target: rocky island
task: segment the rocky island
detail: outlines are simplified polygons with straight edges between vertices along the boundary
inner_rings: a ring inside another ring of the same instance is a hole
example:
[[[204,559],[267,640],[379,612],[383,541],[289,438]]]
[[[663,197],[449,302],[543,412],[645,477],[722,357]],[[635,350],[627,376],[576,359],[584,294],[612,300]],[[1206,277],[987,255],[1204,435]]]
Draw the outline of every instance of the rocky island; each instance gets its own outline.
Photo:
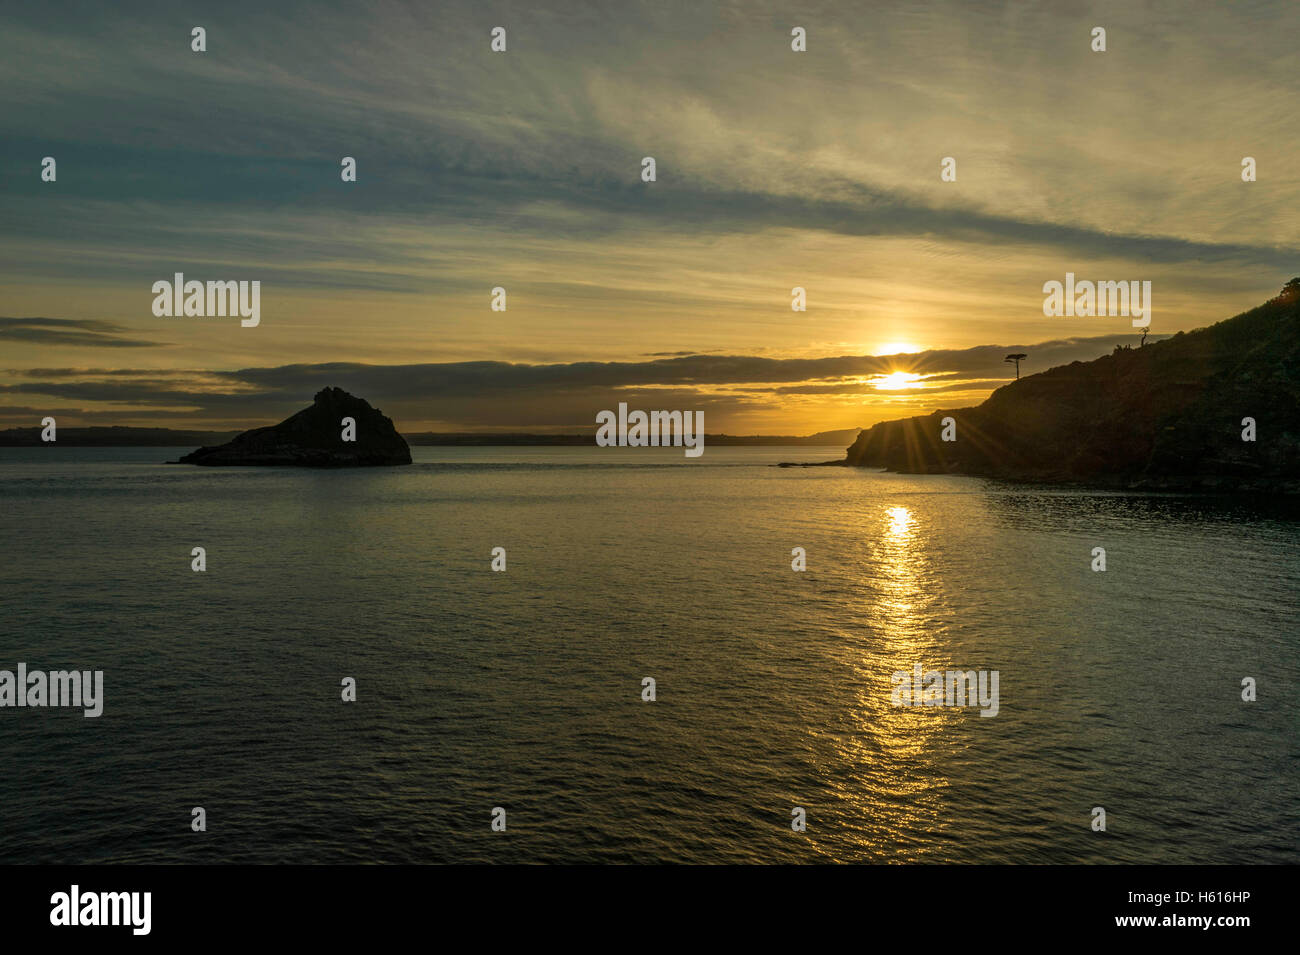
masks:
[[[1117,347],[1113,354],[1088,362],[1075,362],[1012,382],[996,391],[979,406],[880,423],[860,433],[842,464],[910,473],[953,473],[1025,481],[1134,488],[1252,490],[1300,493],[1300,279],[1292,279],[1277,298],[1234,318],[1143,347]],[[943,418],[955,420],[955,441],[942,441]]]
[[[312,405],[276,425],[248,430],[223,445],[200,448],[174,462],[209,466],[293,466],[325,468],[411,464],[410,448],[389,419],[363,399],[332,386],[316,394]]]

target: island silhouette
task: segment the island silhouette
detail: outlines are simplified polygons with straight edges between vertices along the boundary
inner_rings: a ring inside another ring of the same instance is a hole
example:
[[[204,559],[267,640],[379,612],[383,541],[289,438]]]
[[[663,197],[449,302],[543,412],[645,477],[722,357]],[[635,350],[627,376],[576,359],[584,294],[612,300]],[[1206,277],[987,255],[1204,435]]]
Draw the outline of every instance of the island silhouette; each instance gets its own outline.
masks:
[[[315,395],[313,404],[276,425],[248,430],[222,445],[200,448],[174,462],[210,466],[289,466],[329,468],[410,464],[412,460],[407,443],[396,430],[391,420],[364,400],[336,387],[326,387]]]

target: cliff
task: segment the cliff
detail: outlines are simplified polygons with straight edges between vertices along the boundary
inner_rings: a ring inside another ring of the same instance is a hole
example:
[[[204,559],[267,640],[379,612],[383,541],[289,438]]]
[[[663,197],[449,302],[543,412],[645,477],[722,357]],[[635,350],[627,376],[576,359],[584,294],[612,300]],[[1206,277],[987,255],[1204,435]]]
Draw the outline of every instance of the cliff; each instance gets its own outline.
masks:
[[[201,448],[184,456],[177,462],[209,466],[237,465],[284,465],[322,468],[411,464],[409,448],[391,420],[364,400],[337,388],[326,388],[315,395],[314,404],[274,426],[246,431],[224,445]],[[355,420],[355,441],[343,441],[344,417]]]
[[[1214,488],[1300,492],[1300,280],[1293,280],[1279,297],[1234,318],[1148,346],[1122,350],[1090,362],[1076,362],[1015,381],[997,390],[982,405],[878,424],[862,432],[848,450],[846,464],[911,473],[957,473],[1028,481],[1156,488]],[[956,421],[955,441],[941,441],[942,418],[950,416]],[[1256,441],[1243,440],[1243,417],[1256,420]]]

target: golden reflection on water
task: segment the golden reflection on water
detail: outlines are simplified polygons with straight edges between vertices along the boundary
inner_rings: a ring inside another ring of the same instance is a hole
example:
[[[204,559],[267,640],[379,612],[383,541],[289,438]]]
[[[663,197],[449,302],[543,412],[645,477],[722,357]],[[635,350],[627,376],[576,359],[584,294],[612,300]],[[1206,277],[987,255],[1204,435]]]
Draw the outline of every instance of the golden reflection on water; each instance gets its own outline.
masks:
[[[910,510],[903,506],[895,506],[888,509],[887,514],[889,521],[888,534],[891,539],[900,542],[906,542],[911,536],[911,527],[913,520]]]
[[[858,693],[852,720],[855,735],[839,738],[840,754],[851,775],[843,796],[861,823],[853,840],[859,844],[848,858],[874,857],[897,861],[914,861],[936,852],[940,843],[935,837],[944,830],[943,792],[950,784],[945,765],[949,747],[945,734],[957,714],[942,708],[894,707],[891,676],[897,671],[911,672],[918,662],[926,669],[948,666],[947,624],[942,612],[946,601],[930,543],[932,531],[908,506],[875,504],[868,512],[863,543],[870,555],[857,612],[866,622],[866,632],[858,635],[860,652],[852,665],[857,672]]]

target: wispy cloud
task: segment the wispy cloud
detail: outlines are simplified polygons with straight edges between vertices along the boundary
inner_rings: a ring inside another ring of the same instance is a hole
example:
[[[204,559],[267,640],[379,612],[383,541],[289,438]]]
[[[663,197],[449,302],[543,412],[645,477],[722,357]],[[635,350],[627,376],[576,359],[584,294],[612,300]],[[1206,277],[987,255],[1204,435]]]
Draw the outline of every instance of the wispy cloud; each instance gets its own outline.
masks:
[[[805,431],[870,422],[912,396],[855,387],[883,367],[871,351],[893,341],[929,348],[898,366],[926,375],[926,393],[967,396],[1007,373],[999,349],[1030,350],[1030,371],[1107,344],[1068,336],[1121,329],[1122,324],[1052,322],[1041,315],[1041,283],[1070,271],[1092,278],[1152,279],[1158,332],[1199,327],[1254,305],[1300,268],[1300,181],[1290,169],[1300,137],[1293,115],[1300,79],[1293,62],[1300,7],[1291,0],[1249,0],[1198,7],[1195,18],[1158,0],[1099,0],[1084,7],[980,0],[847,7],[837,2],[549,4],[484,7],[480,0],[262,3],[245,0],[188,8],[159,0],[101,6],[52,1],[0,9],[0,272],[9,312],[103,318],[0,320],[7,366],[50,374],[6,374],[3,388],[93,410],[100,401],[145,413],[187,414],[235,425],[293,410],[319,385],[340,383],[422,422],[571,424],[603,388],[680,390],[743,422],[800,420]],[[200,279],[261,279],[263,318],[257,330],[154,319],[148,287],[178,270]],[[74,369],[112,366],[102,349],[140,349],[134,368],[89,375]],[[1094,22],[1109,28],[1110,50],[1094,55],[1087,40]],[[790,53],[789,30],[796,21],[808,29],[808,53]],[[510,52],[491,54],[487,31],[504,23]],[[508,287],[510,311],[489,312],[488,291]],[[189,28],[208,29],[208,53],[190,52]],[[789,289],[807,288],[809,312],[790,312]],[[1261,180],[1241,183],[1238,162],[1256,157]],[[340,157],[356,157],[358,181],[339,180]],[[658,159],[658,182],[639,180],[644,155]],[[943,156],[958,160],[957,182],[938,180]],[[41,157],[58,159],[57,182],[40,180]]]
[[[122,326],[102,320],[81,320],[34,317],[27,318],[9,317],[0,317],[0,340],[31,343],[49,346],[81,346],[119,348],[132,348],[153,347],[159,343],[125,337]]]

